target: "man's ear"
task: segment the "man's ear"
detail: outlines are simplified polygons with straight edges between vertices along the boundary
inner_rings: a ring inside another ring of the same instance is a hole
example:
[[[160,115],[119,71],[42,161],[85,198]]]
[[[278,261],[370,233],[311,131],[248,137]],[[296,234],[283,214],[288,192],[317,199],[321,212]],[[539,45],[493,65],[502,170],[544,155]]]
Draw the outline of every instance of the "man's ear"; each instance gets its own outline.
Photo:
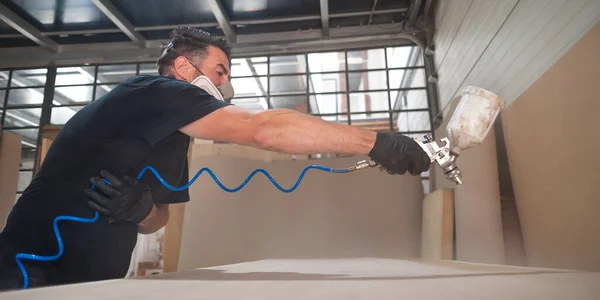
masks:
[[[174,72],[180,77],[186,80],[186,81],[190,81],[193,80],[189,78],[190,71],[190,67],[189,63],[184,57],[180,56],[174,60],[173,65]]]

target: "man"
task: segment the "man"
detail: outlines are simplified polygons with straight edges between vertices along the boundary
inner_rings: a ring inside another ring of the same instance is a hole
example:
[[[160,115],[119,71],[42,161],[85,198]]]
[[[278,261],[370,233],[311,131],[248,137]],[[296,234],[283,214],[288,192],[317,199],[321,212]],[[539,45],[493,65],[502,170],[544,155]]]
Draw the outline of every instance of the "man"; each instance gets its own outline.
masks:
[[[16,253],[56,255],[58,248],[52,225],[54,219],[60,215],[91,218],[97,210],[100,214],[99,220],[91,224],[65,221],[59,224],[65,252],[58,260],[47,262],[22,260],[28,273],[30,287],[121,278],[125,276],[138,233],[152,233],[165,226],[168,218],[168,204],[190,201],[188,191],[173,192],[163,186],[150,171],[138,181],[134,179],[143,167],[149,165],[157,169],[165,181],[177,187],[188,182],[187,153],[190,137],[227,142],[293,154],[332,153],[369,156],[392,174],[419,174],[429,169],[429,158],[413,139],[397,133],[377,133],[349,126],[330,123],[303,113],[287,110],[248,111],[217,99],[190,82],[204,75],[227,95],[230,72],[229,61],[230,49],[224,40],[193,28],[181,27],[173,31],[172,41],[164,50],[157,63],[160,76],[139,75],[125,80],[106,95],[83,108],[64,126],[53,143],[38,173],[12,210],[0,238],[0,287],[4,289],[22,288],[23,277],[15,261]],[[107,179],[112,185],[105,184],[101,178]]]

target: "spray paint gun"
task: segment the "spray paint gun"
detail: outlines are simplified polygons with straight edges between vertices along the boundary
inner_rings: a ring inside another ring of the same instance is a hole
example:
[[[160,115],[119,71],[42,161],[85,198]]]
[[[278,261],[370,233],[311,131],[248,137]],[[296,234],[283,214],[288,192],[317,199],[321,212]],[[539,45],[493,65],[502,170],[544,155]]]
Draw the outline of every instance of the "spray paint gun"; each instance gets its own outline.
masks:
[[[461,98],[446,128],[447,133],[447,137],[441,139],[442,147],[437,143],[430,134],[424,135],[423,140],[415,139],[415,140],[429,156],[431,163],[437,162],[444,172],[445,177],[458,185],[462,184],[462,173],[456,164],[456,160],[462,151],[477,146],[481,144],[487,135],[499,113],[504,107],[504,101],[495,94],[479,87],[470,86],[463,89],[461,93]],[[377,166],[376,162],[363,160],[347,170],[352,171]]]
[[[462,175],[461,171],[456,164],[456,160],[462,151],[480,145],[484,140],[500,112],[504,107],[504,101],[497,95],[480,87],[468,86],[461,91],[461,98],[446,128],[447,137],[440,140],[443,144],[440,148],[439,144],[429,135],[425,135],[423,141],[416,140],[419,145],[423,148],[430,158],[432,163],[437,162],[444,172],[445,177],[458,185],[462,184]]]

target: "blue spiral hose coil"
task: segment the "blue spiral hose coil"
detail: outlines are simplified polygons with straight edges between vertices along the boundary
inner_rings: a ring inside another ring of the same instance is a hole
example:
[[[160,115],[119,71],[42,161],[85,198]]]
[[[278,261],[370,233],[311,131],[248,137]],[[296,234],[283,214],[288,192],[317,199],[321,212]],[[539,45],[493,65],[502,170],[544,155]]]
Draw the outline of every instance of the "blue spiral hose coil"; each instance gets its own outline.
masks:
[[[157,171],[156,169],[151,166],[144,167],[137,176],[138,181],[142,178],[146,171],[151,171],[156,177],[162,185],[172,191],[183,191],[191,186],[203,172],[207,172],[221,189],[230,193],[236,192],[245,187],[256,174],[261,173],[265,175],[272,183],[276,188],[285,193],[289,193],[296,190],[308,170],[313,169],[334,173],[347,173],[350,169],[337,169],[314,165],[309,165],[303,169],[296,182],[291,188],[287,189],[278,184],[270,174],[265,169],[255,169],[237,188],[229,188],[223,185],[215,175],[209,168],[201,168],[188,183],[180,187],[174,187],[167,183]],[[92,218],[87,218],[71,216],[59,216],[54,219],[53,226],[59,249],[57,255],[48,256],[44,256],[32,254],[18,253],[15,258],[23,276],[23,289],[27,289],[29,284],[28,274],[24,265],[20,259],[24,259],[38,261],[51,261],[59,259],[63,255],[64,249],[63,241],[58,228],[58,222],[63,220],[84,223],[95,223],[99,218],[99,213],[97,211]],[[103,179],[107,184],[111,184],[107,180]]]

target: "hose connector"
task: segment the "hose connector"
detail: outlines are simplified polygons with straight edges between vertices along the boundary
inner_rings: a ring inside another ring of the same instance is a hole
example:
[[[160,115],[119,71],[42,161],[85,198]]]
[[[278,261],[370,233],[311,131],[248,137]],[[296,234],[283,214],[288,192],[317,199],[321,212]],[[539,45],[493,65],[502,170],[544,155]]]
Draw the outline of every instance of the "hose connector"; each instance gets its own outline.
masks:
[[[376,167],[378,164],[372,160],[364,160],[357,162],[354,166],[347,168],[348,173],[349,172],[367,168]]]

